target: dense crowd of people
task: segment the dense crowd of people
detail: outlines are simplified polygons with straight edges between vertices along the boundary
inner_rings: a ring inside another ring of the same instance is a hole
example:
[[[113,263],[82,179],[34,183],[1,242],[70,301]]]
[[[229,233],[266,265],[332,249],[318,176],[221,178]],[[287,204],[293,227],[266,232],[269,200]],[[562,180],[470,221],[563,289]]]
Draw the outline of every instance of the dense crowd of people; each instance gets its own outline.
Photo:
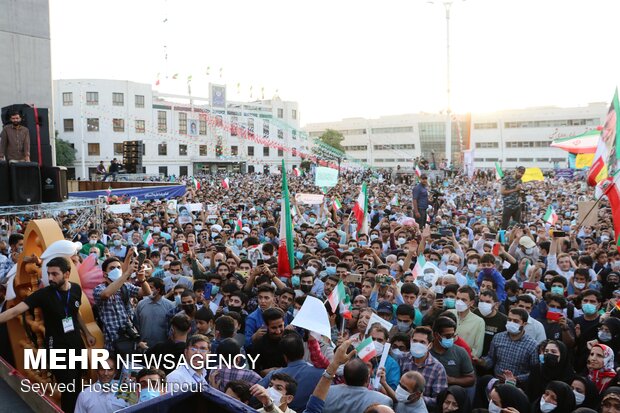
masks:
[[[166,200],[137,203],[128,214],[107,214],[103,233],[90,224],[76,229],[76,215],[63,214],[57,218],[66,236],[73,231],[84,246],[72,260],[77,264],[94,254],[104,278],[92,291],[93,308],[105,342],[96,344],[116,354],[141,353],[179,357],[214,355],[256,357],[256,364],[213,370],[193,369],[183,366],[170,370],[142,369],[135,379],[141,384],[200,383],[266,412],[408,412],[466,412],[517,413],[620,412],[620,387],[616,360],[620,342],[620,260],[610,210],[605,198],[590,212],[578,211],[578,202],[593,199],[593,191],[582,182],[551,178],[523,184],[519,167],[497,181],[492,173],[476,173],[472,179],[452,172],[430,180],[424,175],[405,179],[388,171],[342,172],[337,185],[328,189],[321,205],[306,205],[295,201],[295,193],[321,193],[311,174],[290,177],[295,264],[290,277],[277,273],[282,197],[280,175],[230,174],[228,189],[208,177],[198,186],[188,181],[187,194],[176,201],[178,206],[202,202],[202,211],[168,211]],[[20,257],[28,216],[3,219],[0,234],[0,279],[6,284],[7,274]],[[324,301],[331,329],[331,337],[317,335],[291,324],[310,295]],[[71,400],[63,400],[63,409],[80,412],[111,412],[127,404],[110,393],[86,390]],[[56,260],[47,264],[51,284],[62,303],[75,293],[62,279],[69,269]],[[368,232],[359,233],[355,204],[364,181],[368,188]],[[110,383],[119,374],[112,359],[110,369],[97,370],[99,383]],[[343,284],[346,297],[336,311],[327,299]],[[370,337],[375,357],[355,356]],[[140,391],[138,402],[157,397],[165,391]],[[26,301],[22,310],[45,305],[39,296]],[[74,330],[80,331],[78,315]]]

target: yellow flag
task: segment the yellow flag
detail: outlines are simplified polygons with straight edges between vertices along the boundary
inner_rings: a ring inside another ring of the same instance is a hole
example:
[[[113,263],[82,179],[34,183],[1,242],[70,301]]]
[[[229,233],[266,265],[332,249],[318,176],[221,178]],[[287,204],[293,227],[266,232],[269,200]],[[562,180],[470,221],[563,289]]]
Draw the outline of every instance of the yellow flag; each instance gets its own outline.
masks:
[[[591,166],[594,158],[594,153],[584,153],[582,154],[577,154],[575,164],[575,168],[578,169],[583,169]]]
[[[532,181],[543,181],[544,179],[543,174],[540,168],[527,168],[521,180],[524,183]]]

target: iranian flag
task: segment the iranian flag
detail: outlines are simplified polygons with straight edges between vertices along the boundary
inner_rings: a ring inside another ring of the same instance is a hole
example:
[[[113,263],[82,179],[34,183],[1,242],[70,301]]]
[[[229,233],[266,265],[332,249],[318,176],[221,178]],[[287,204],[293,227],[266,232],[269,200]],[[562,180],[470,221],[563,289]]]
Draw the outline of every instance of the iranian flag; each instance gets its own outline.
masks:
[[[228,178],[224,178],[221,182],[223,188],[225,189],[229,189],[229,180]]]
[[[592,186],[596,186],[600,182],[608,177],[608,166],[606,161],[608,157],[607,146],[601,135],[599,138],[598,144],[590,170],[587,177],[587,181],[588,185]]]
[[[200,190],[201,188],[201,183],[194,177],[192,177],[192,184],[196,190]]]
[[[496,178],[498,180],[502,179],[504,176],[504,174],[501,168],[501,167],[498,162],[495,162],[495,166]]]
[[[373,358],[377,356],[376,350],[371,336],[362,341],[356,348],[357,356],[365,362],[369,361]]]
[[[328,298],[328,301],[332,309],[332,312],[336,312],[339,307],[339,304],[345,299],[346,295],[344,284],[341,279]]]
[[[426,265],[426,262],[423,255],[418,255],[416,263],[412,272],[412,274],[415,280],[418,276],[422,274],[424,266]]]
[[[342,208],[342,204],[341,203],[338,199],[334,199],[333,203],[333,209],[336,211],[340,210]]]
[[[294,266],[293,229],[287,178],[284,159],[282,161],[282,197],[280,215],[280,229],[279,238],[280,242],[278,252],[278,273],[280,277],[291,277]]]
[[[154,239],[153,241],[152,235],[150,231],[146,231],[148,232],[144,235],[143,240],[144,244],[145,244],[150,247],[151,246],[154,244]]]
[[[297,177],[304,175],[302,174],[304,173],[297,168],[295,166],[293,169],[293,175]]]
[[[235,222],[235,224],[234,233],[239,232],[241,231],[243,226],[242,221],[243,220],[239,217],[238,216]]]
[[[390,205],[397,206],[401,205],[399,203],[398,194],[395,194],[391,201],[390,200]]]
[[[345,319],[352,319],[351,304],[350,299],[348,295],[345,295],[345,296],[344,300],[340,303],[339,308],[341,316]]]
[[[553,207],[550,205],[547,209],[543,218],[543,220],[547,223],[551,225],[555,225],[558,220],[558,217]]]
[[[368,199],[367,188],[366,183],[363,183],[361,189],[360,193],[353,209],[353,212],[357,221],[357,234],[368,234],[368,222],[367,215],[368,203]]]
[[[420,174],[422,174],[420,169],[418,165],[416,165],[415,168],[415,173],[418,178],[422,175]]]

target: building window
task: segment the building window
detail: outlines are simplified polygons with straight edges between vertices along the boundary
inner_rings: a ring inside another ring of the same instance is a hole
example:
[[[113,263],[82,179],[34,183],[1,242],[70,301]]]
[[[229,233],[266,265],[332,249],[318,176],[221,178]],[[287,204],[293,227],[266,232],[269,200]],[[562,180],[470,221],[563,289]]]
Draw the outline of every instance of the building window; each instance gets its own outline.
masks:
[[[135,107],[138,108],[144,108],[145,106],[145,99],[144,95],[135,95]]]
[[[73,104],[73,96],[72,92],[64,92],[62,95],[63,102],[63,106],[72,106]]]
[[[161,156],[167,156],[167,144],[165,143],[160,143],[158,146],[158,155]]]
[[[123,156],[123,143],[113,143],[113,151],[115,156]]]
[[[351,145],[349,146],[344,146],[345,151],[365,151],[369,148],[368,147],[367,145]],[[374,145],[377,146],[383,146],[381,145]]]
[[[278,149],[278,157],[283,157],[283,149]]]
[[[508,148],[542,148],[549,147],[551,143],[552,142],[548,140],[546,141],[517,141],[505,142],[505,147]]]
[[[238,136],[237,129],[239,126],[238,117],[236,116],[231,116],[230,121],[231,125],[230,126],[230,132],[231,136]]]
[[[74,130],[74,120],[72,119],[63,119],[63,126],[64,132],[73,132]]]
[[[187,176],[188,174],[188,167],[186,166],[180,166],[179,169],[179,175],[182,176]]]
[[[200,119],[199,122],[199,135],[207,135],[207,123],[206,119]]]
[[[99,119],[97,118],[88,118],[87,121],[87,131],[90,132],[98,132],[99,130]]]
[[[248,131],[252,133],[254,132],[254,118],[248,118],[247,123],[248,127]]]
[[[269,157],[270,153],[270,148],[268,147],[263,147],[263,156],[265,157]]]
[[[269,137],[270,129],[269,131],[270,127],[269,122],[266,120],[264,120],[263,123],[263,136],[265,137]]]
[[[485,160],[488,162],[496,162],[500,159],[496,158],[486,158]]]
[[[372,128],[370,133],[377,134],[403,133],[412,132],[413,132],[413,126],[410,126],[406,127],[392,127],[376,128]],[[348,134],[343,131],[340,132],[344,135]],[[349,134],[362,134],[360,133],[348,133]]]
[[[247,148],[247,152],[248,156],[254,156],[254,146],[248,146]]]
[[[234,145],[232,146],[231,147],[231,156],[238,156],[238,146]]]
[[[283,118],[284,112],[285,111],[281,108],[278,108],[277,111],[277,117],[279,118]]]
[[[168,170],[167,166],[159,166],[159,174],[162,174],[166,176],[168,175]]]
[[[474,129],[496,129],[499,127],[498,126],[497,122],[484,122],[482,123],[474,123]]]
[[[88,143],[88,155],[91,156],[99,156],[100,154],[100,147],[99,143]]]
[[[207,156],[207,145],[199,145],[199,156]]]
[[[159,111],[157,112],[158,120],[158,132],[162,133],[166,133],[167,131],[167,115],[165,111]]]
[[[476,142],[475,144],[475,148],[498,148],[499,146],[498,142]]]
[[[533,158],[519,158],[519,162],[533,162]],[[488,158],[487,160],[489,160]]]
[[[583,119],[571,119],[549,120],[521,121],[505,122],[505,128],[547,128],[554,127],[577,126],[598,126],[600,119],[598,118],[587,118]]]
[[[136,120],[135,123],[135,132],[138,133],[145,133],[145,120]]]
[[[179,133],[182,134],[187,134],[187,114],[183,112],[180,112],[179,115]]]
[[[98,105],[99,100],[98,97],[98,92],[86,92],[86,104],[89,105]]]
[[[415,145],[413,144],[395,144],[389,145],[374,145],[374,149],[377,150],[400,150],[415,149]],[[366,150],[366,146],[361,146],[361,147],[365,148],[361,150]]]
[[[292,119],[297,119],[297,111],[296,109],[292,109]]]
[[[113,106],[124,106],[124,94],[122,93],[114,93],[113,92],[112,97]]]
[[[116,132],[124,132],[124,119],[113,119],[113,131]]]
[[[179,147],[179,155],[182,156],[187,156],[187,145],[183,144],[180,144]]]

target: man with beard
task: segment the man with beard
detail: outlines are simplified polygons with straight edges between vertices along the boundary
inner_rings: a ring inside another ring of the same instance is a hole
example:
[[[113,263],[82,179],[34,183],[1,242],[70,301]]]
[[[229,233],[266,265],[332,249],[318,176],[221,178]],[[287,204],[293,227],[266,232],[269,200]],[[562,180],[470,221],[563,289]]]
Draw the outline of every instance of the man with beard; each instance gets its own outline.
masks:
[[[71,271],[70,263],[64,258],[58,257],[51,260],[47,265],[49,280],[49,286],[35,291],[22,302],[6,311],[0,315],[0,323],[4,323],[32,308],[39,307],[44,316],[45,336],[45,344],[48,349],[74,349],[79,352],[84,347],[81,332],[85,335],[89,346],[94,346],[96,339],[87,331],[86,324],[78,312],[81,301],[82,291],[79,285],[70,283],[69,279]],[[75,383],[76,389],[81,387],[81,381],[82,370],[77,369],[60,369],[52,371],[58,383],[68,384]],[[63,392],[61,398],[62,411],[73,412],[78,394],[77,392]]]
[[[5,127],[0,134],[0,160],[15,161],[21,161],[30,162],[30,141],[29,130],[25,127],[21,125],[21,115],[17,112],[12,112],[10,115],[10,119],[11,123]]]

